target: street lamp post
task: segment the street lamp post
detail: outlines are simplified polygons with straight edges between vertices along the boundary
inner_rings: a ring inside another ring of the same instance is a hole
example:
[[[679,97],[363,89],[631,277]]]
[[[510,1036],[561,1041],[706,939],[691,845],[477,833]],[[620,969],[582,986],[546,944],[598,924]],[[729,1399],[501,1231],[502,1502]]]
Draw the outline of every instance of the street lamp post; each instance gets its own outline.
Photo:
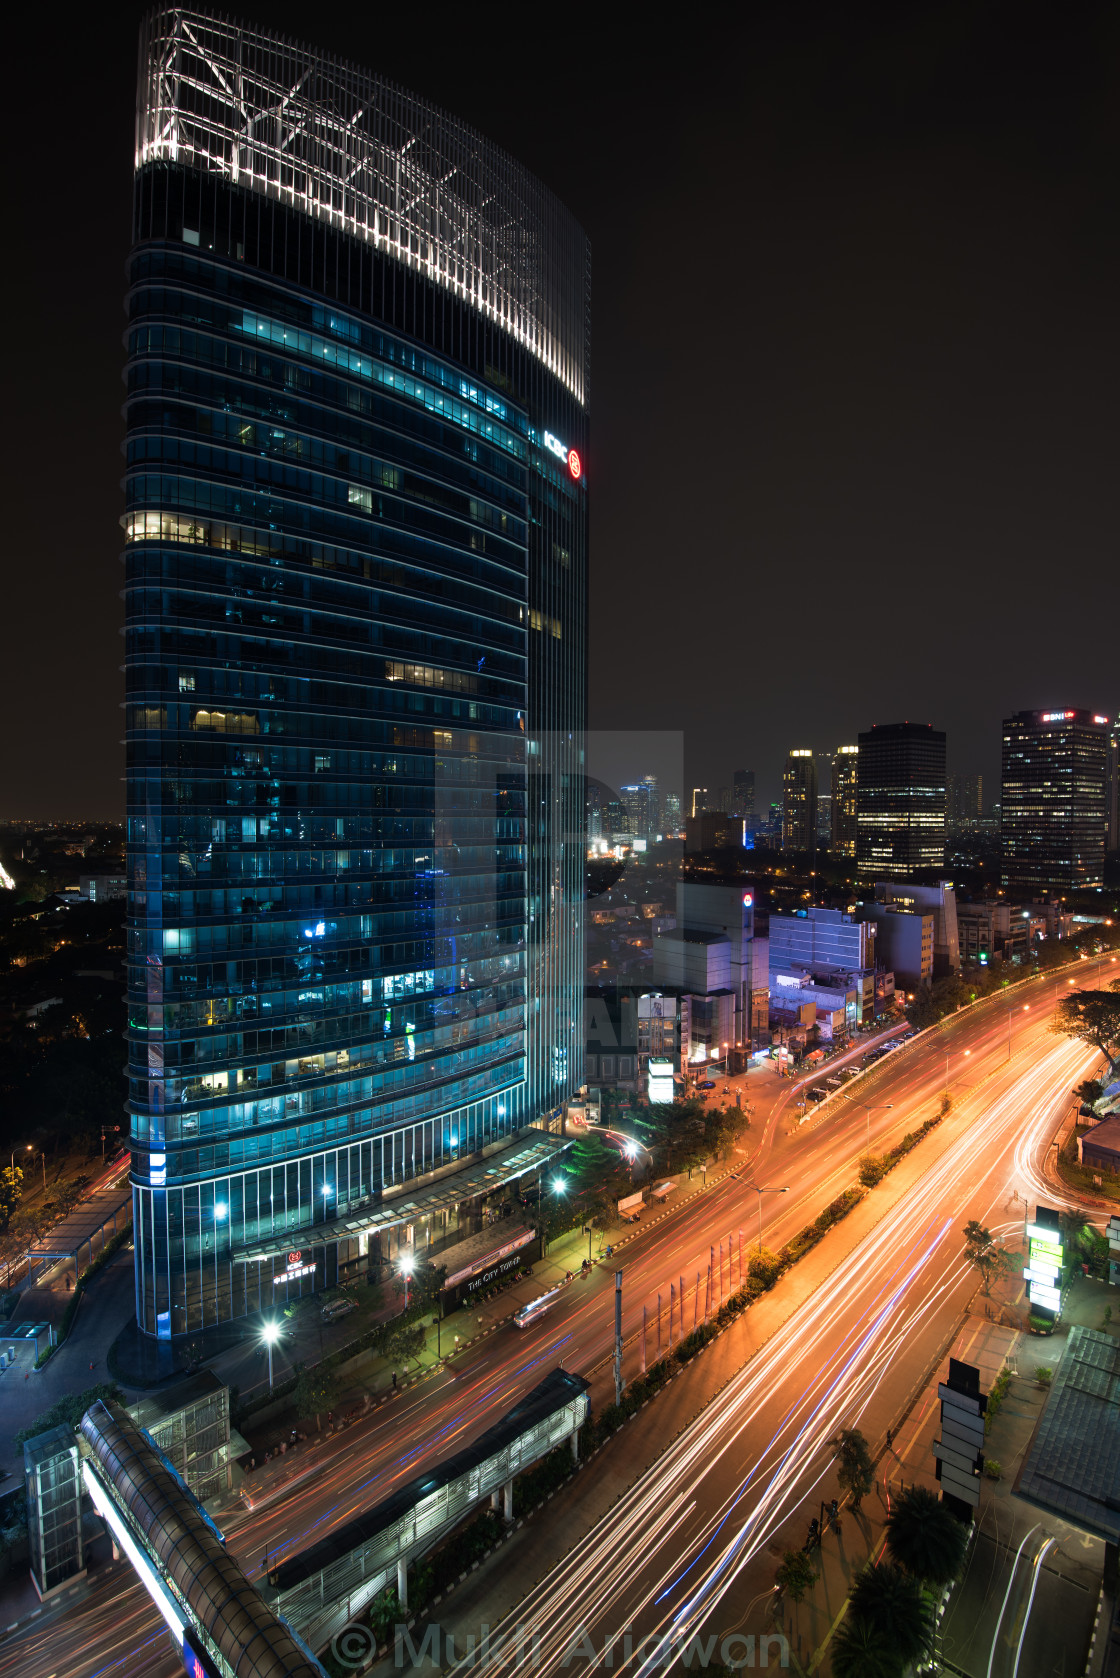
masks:
[[[893,1108],[893,1103],[881,1104],[873,1106],[864,1102],[867,1127],[867,1147],[870,1148],[870,1112],[874,1111],[889,1110]]]
[[[264,1323],[262,1330],[262,1337],[267,1347],[268,1355],[269,1383],[270,1393],[273,1389],[273,1348],[280,1335],[280,1327],[274,1320]]]
[[[783,1193],[790,1192],[788,1186],[774,1187],[751,1184],[758,1197],[759,1239],[759,1252],[762,1252],[762,1196],[766,1193]]]

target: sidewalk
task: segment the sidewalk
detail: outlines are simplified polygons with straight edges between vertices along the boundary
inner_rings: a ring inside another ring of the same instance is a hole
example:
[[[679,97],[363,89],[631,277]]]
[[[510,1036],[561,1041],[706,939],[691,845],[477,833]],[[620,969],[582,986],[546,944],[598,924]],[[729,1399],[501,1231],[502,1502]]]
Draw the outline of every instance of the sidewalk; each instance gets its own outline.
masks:
[[[801,1604],[778,1605],[776,1622],[789,1636],[794,1669],[808,1675],[829,1671],[828,1646],[844,1615],[849,1592],[856,1577],[868,1563],[882,1558],[892,1494],[917,1483],[938,1492],[932,1444],[940,1429],[938,1383],[947,1379],[949,1356],[977,1365],[981,1371],[981,1391],[987,1391],[1022,1337],[1017,1331],[987,1319],[978,1297],[979,1314],[971,1310],[921,1386],[898,1403],[871,1412],[867,1419],[868,1444],[877,1460],[875,1484],[857,1516],[848,1505],[842,1508],[842,1533],[826,1532],[821,1546],[812,1555],[820,1574]],[[771,1546],[778,1561],[782,1550],[803,1545],[809,1521],[819,1510],[807,1506]],[[831,1473],[820,1486],[824,1502],[839,1492]],[[891,1427],[893,1444],[886,1447],[885,1428]],[[876,1437],[875,1424],[881,1422],[885,1431]]]
[[[296,1417],[290,1399],[279,1400],[274,1411],[247,1418],[245,1425],[258,1465],[251,1476],[255,1503],[304,1473],[307,1455],[314,1443],[345,1426],[352,1417],[436,1375],[455,1352],[476,1344],[508,1321],[521,1308],[564,1280],[570,1270],[573,1275],[572,1287],[580,1286],[580,1267],[588,1252],[588,1238],[578,1229],[552,1240],[546,1257],[535,1263],[532,1277],[515,1282],[494,1298],[457,1310],[441,1322],[434,1318],[427,1323],[425,1348],[407,1371],[398,1362],[394,1389],[394,1364],[368,1349],[339,1365],[340,1395],[332,1407],[336,1420],[319,1435],[308,1433],[306,1443],[301,1443],[265,1464],[263,1454],[288,1441],[293,1424],[301,1422],[306,1433],[308,1418]],[[593,1238],[592,1261],[596,1263],[608,1244],[606,1236],[597,1230]],[[240,1489],[242,1473],[235,1465],[235,1491]]]
[[[1056,1615],[1070,1646],[1089,1639],[1103,1564],[1103,1545],[1078,1529],[1017,1497],[1015,1486],[1047,1394],[1033,1379],[1037,1365],[1058,1366],[1070,1322],[1120,1333],[1120,1324],[1104,1324],[1105,1285],[1084,1278],[1073,1285],[1061,1326],[1054,1336],[1040,1339],[998,1319],[1000,1305],[977,1293],[963,1322],[920,1387],[895,1406],[891,1447],[867,1428],[872,1454],[878,1454],[875,1486],[857,1517],[848,1507],[842,1511],[842,1536],[828,1531],[814,1557],[820,1576],[801,1604],[779,1609],[778,1622],[789,1635],[794,1668],[808,1675],[829,1672],[829,1644],[842,1619],[851,1585],[864,1566],[883,1557],[891,1498],[914,1484],[939,1492],[932,1446],[940,1431],[939,1383],[947,1380],[949,1356],[979,1367],[981,1393],[989,1394],[1002,1368],[1013,1376],[984,1444],[985,1459],[1000,1464],[1002,1479],[982,1481],[980,1506],[966,1570],[950,1599],[941,1625],[940,1647],[949,1664],[944,1670],[982,1675],[997,1628],[996,1617],[1018,1543],[1035,1525],[1057,1541],[1047,1560],[1044,1594],[1051,1622]],[[806,1509],[773,1546],[776,1561],[783,1549],[801,1546],[814,1509]],[[827,1482],[821,1488],[826,1501],[837,1489]]]

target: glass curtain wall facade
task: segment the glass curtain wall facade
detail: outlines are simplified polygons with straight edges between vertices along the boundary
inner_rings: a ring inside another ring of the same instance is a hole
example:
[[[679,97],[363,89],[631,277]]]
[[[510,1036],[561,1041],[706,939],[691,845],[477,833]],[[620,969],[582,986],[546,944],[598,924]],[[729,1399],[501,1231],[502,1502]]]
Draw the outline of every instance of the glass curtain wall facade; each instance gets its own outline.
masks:
[[[157,1338],[195,1331],[334,1282],[347,1249],[314,1231],[480,1154],[556,1110],[581,1082],[582,904],[587,532],[587,247],[582,233],[538,183],[468,130],[362,72],[204,13],[153,13],[142,30],[133,247],[129,269],[125,534],[129,836],[129,1036],[138,1324]],[[424,249],[415,228],[419,176],[443,194]],[[402,183],[401,133],[423,133]],[[274,1257],[238,1261],[238,1248],[272,1246]],[[327,142],[349,121],[346,160]],[[440,141],[460,172],[440,174]]]
[[[924,869],[940,869],[944,863],[946,820],[946,735],[928,725],[904,723],[893,725],[877,725],[858,735],[857,862],[860,874],[870,878],[905,879]]]
[[[783,772],[782,847],[783,851],[804,852],[815,852],[817,840],[817,797],[818,783],[816,763],[812,751],[808,749],[791,749]]]
[[[1095,889],[1102,885],[1108,830],[1108,769],[1111,733],[1107,716],[1070,709],[1052,712],[1021,712],[1003,721],[1001,827],[1003,860],[1002,884],[1010,890],[1034,895]]]
[[[839,746],[832,760],[832,781],[830,814],[831,850],[834,857],[855,860],[857,852],[858,820],[858,746]]]

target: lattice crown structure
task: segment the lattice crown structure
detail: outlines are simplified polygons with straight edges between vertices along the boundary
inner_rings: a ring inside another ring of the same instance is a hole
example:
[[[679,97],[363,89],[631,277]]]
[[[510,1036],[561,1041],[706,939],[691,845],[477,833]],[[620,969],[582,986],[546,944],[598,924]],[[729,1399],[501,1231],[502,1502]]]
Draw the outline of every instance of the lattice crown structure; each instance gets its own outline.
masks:
[[[588,239],[570,212],[529,171],[462,121],[371,73],[275,34],[197,10],[172,6],[151,11],[141,25],[135,167],[159,161],[215,172],[362,238],[459,296],[502,327],[555,374],[581,403],[589,401],[590,255]]]

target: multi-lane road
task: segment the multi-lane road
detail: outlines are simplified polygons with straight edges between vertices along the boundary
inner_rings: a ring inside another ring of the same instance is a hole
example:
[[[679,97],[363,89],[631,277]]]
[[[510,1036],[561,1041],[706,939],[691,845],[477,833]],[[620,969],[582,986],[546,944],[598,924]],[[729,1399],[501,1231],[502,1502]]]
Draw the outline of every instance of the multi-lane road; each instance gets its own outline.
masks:
[[[489,1660],[499,1670],[513,1667],[531,1626],[541,1675],[570,1669],[573,1639],[580,1637],[580,1665],[585,1671],[609,1664],[603,1651],[613,1648],[613,1665],[647,1678],[692,1637],[773,1630],[760,1605],[773,1584],[774,1557],[767,1547],[793,1514],[832,1486],[831,1440],[841,1427],[858,1426],[877,1443],[940,1350],[976,1283],[962,1254],[961,1227],[971,1216],[1009,1232],[1022,1225],[1022,1211],[1008,1214],[1023,1126],[1053,1122],[1091,1058],[1082,1047],[1049,1039],[962,1101],[947,1129],[954,1133],[926,1169],[899,1169],[911,1177],[889,1207],[867,1224],[830,1274],[820,1273],[787,1279],[796,1296],[784,1327],[758,1356],[750,1356],[761,1332],[751,1314],[725,1336],[729,1380],[677,1439],[537,1582],[553,1535],[544,1528],[520,1544],[499,1588],[513,1607],[505,1619],[490,1617]],[[461,1647],[477,1605],[462,1600],[449,1627]],[[628,1634],[635,1652],[628,1663],[618,1656]]]
[[[868,1137],[879,1149],[934,1111],[947,1082],[955,1103],[953,1113],[822,1247],[718,1344],[729,1383],[638,1481],[604,1526],[594,1521],[570,1556],[549,1572],[567,1537],[541,1521],[517,1545],[526,1592],[543,1572],[546,1582],[524,1603],[558,1645],[573,1617],[606,1631],[624,1623],[670,1638],[727,1617],[764,1578],[766,1541],[826,1471],[825,1440],[841,1421],[883,1429],[959,1313],[968,1287],[958,1229],[970,1215],[1011,1228],[1023,1215],[1007,1213],[1011,1191],[1037,1197],[1039,1160],[1076,1084],[1096,1058],[1046,1030],[1060,984],[1051,979],[1016,988],[1007,1005],[971,1010],[888,1058],[843,1101],[802,1127],[787,1096],[749,1136],[751,1157],[740,1174],[716,1184],[628,1243],[621,1255],[630,1370],[637,1367],[643,1306],[652,1358],[658,1293],[667,1337],[669,1288],[685,1277],[685,1327],[691,1327],[696,1273],[703,1277],[699,1311],[703,1315],[709,1250],[725,1243],[724,1288],[730,1285],[727,1251],[758,1239],[758,1200],[749,1183],[791,1187],[761,1201],[765,1242],[777,1248],[850,1182]],[[316,1539],[481,1431],[559,1360],[583,1373],[603,1369],[613,1336],[613,1264],[570,1286],[561,1306],[526,1334],[509,1327],[461,1354],[445,1371],[316,1448],[318,1472],[285,1500],[226,1520],[228,1542],[251,1576]],[[170,1676],[178,1671],[161,1623],[126,1568],[111,1570],[70,1612],[47,1615],[0,1649],[0,1674]]]

